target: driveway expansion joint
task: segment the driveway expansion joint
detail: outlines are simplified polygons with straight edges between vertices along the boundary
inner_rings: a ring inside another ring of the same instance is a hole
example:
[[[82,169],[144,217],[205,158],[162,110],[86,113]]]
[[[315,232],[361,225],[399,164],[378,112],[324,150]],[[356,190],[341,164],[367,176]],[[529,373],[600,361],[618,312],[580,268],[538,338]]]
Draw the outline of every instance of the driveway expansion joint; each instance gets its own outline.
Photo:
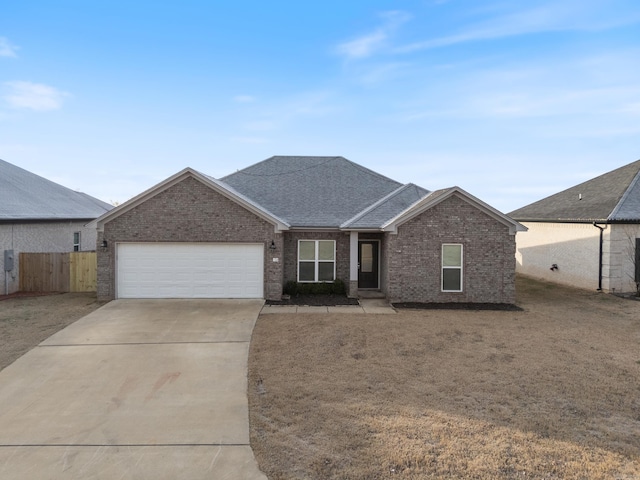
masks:
[[[247,363],[252,331],[264,302],[239,300],[181,301],[123,301],[115,300],[85,316],[40,343],[32,350],[0,372],[0,476],[2,480],[68,478],[222,478],[235,471],[242,480],[266,480],[255,461],[250,442],[247,388]],[[72,468],[80,469],[82,475],[73,475]]]
[[[178,342],[135,342],[129,343],[125,342],[117,343],[83,343],[61,344],[41,344],[36,347],[83,347],[106,346],[125,346],[148,345],[172,345],[205,344],[247,344],[251,342],[245,341],[234,340],[232,341],[200,341]]]

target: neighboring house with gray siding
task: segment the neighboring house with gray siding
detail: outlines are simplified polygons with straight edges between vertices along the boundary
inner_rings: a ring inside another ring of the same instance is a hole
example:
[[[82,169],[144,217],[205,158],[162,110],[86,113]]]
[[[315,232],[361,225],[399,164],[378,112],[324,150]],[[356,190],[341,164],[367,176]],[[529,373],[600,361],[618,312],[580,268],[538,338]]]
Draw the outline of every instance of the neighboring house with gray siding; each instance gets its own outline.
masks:
[[[98,294],[100,298],[199,297],[281,299],[284,285],[290,281],[315,283],[344,280],[350,295],[356,297],[364,290],[380,291],[392,302],[450,302],[515,303],[515,234],[525,227],[456,186],[432,192],[412,184],[404,185],[341,157],[307,157],[275,156],[218,180],[189,167],[98,218]]]
[[[87,227],[87,223],[110,210],[112,206],[88,195],[71,190],[0,159],[0,295],[17,292],[19,285],[19,253],[24,252],[58,252],[91,251],[96,249],[96,229]]]
[[[527,227],[529,231],[517,237],[517,270],[527,275],[562,284],[608,292],[635,292],[640,280],[640,164],[639,160],[516,210],[508,214]]]

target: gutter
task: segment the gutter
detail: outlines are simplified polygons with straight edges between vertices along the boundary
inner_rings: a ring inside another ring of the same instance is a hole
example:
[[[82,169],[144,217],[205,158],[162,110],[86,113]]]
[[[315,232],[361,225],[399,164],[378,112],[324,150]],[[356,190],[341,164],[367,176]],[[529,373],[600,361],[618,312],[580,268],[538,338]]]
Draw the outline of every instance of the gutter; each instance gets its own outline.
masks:
[[[602,279],[603,261],[602,263],[603,257],[603,231],[607,228],[607,224],[603,227],[599,226],[595,221],[591,224],[600,230],[599,239],[599,272],[598,287],[597,291],[602,291]]]
[[[518,218],[512,217],[515,221],[522,223],[554,223],[577,224],[593,224],[594,222],[598,223],[615,224],[640,224],[640,218],[632,219],[614,219],[610,218],[604,219],[548,219],[526,218]]]

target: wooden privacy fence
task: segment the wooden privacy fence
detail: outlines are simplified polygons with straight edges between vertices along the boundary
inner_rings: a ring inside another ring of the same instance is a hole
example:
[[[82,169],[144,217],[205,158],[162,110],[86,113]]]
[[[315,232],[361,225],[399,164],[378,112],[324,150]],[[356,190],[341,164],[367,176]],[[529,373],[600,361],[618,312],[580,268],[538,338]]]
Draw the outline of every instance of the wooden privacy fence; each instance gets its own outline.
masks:
[[[97,280],[97,260],[95,252],[73,252],[69,253],[19,253],[19,290],[34,292],[95,292]]]

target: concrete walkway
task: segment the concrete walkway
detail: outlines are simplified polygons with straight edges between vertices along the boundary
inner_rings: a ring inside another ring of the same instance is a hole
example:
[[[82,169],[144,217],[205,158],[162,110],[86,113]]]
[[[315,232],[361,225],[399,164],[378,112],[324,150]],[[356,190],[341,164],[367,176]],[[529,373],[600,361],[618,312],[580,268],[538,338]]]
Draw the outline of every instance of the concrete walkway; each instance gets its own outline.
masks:
[[[118,300],[110,303],[59,332],[0,372],[0,478],[4,480],[23,479],[224,479],[263,480],[267,479],[258,469],[249,444],[249,436],[246,374],[250,336],[263,302],[254,300]]]
[[[359,299],[359,305],[325,306],[308,306],[286,305],[265,305],[260,312],[262,314],[300,314],[317,313],[321,314],[325,313],[354,314],[396,314],[395,310],[385,299],[373,298],[368,299]]]

